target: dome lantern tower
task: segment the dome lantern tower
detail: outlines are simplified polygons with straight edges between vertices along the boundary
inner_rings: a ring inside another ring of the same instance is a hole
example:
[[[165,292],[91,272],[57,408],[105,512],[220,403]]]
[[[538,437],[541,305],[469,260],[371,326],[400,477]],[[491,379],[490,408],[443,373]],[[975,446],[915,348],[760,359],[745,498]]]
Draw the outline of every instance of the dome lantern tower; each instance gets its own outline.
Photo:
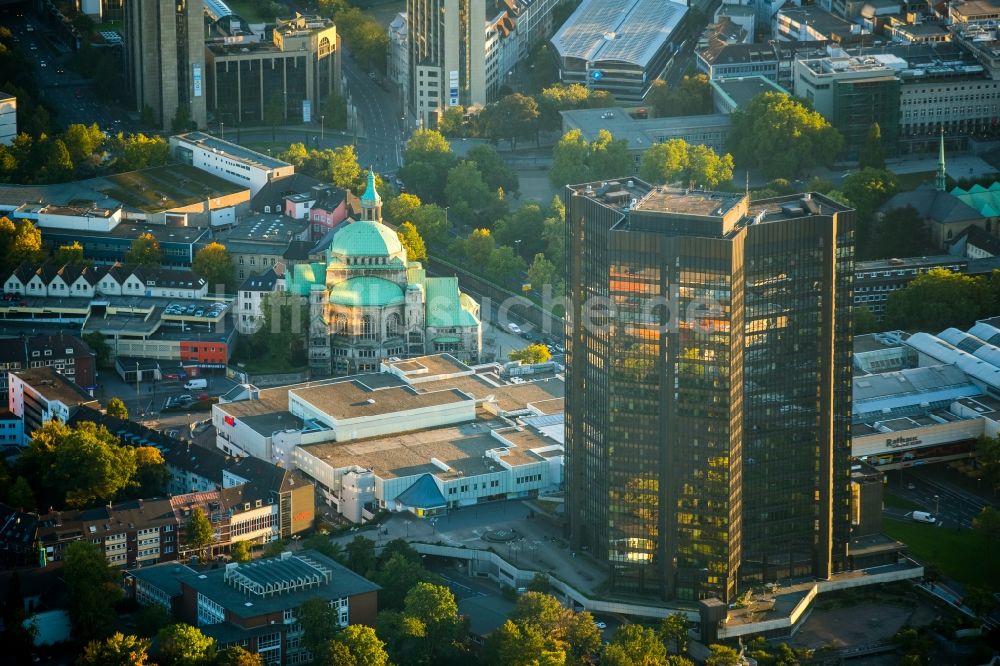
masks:
[[[374,169],[370,166],[368,171],[367,184],[365,191],[360,199],[360,204],[362,208],[362,220],[381,222],[382,217],[381,212],[382,200],[376,189]]]

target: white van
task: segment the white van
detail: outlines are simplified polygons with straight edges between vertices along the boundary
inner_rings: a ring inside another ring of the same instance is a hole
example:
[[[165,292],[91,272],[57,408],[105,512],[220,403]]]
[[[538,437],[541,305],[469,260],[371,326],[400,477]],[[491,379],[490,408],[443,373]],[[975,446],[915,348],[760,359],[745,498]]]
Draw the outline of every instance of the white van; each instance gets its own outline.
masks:
[[[207,379],[190,379],[183,385],[185,390],[199,390],[207,388]]]
[[[935,517],[931,514],[927,512],[919,511],[912,511],[912,518],[914,521],[931,524],[935,524],[937,522]]]

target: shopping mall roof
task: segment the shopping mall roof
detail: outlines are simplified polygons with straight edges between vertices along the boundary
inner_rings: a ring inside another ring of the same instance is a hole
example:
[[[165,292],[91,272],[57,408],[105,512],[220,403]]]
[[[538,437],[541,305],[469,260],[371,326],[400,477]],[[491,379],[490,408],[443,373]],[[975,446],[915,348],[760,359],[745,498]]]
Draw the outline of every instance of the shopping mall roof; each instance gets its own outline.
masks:
[[[670,0],[584,0],[552,38],[552,44],[560,58],[574,58],[590,62],[626,63],[645,68],[669,39],[687,11],[686,5]]]

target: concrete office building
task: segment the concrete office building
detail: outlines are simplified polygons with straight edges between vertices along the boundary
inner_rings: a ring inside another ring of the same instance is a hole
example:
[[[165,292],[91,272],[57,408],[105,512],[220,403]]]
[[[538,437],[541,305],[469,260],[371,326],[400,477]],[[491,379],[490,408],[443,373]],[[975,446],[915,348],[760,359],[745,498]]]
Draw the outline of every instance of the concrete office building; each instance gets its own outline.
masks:
[[[751,202],[746,195],[655,188],[639,180],[573,185],[566,190],[568,299],[566,382],[567,507],[573,548],[585,548],[608,567],[612,589],[689,600],[716,598],[727,604],[740,589],[783,578],[813,576],[822,580],[848,568],[851,374],[850,317],[853,262],[853,211],[821,195],[805,194]],[[593,309],[594,298],[613,303],[615,310]]]
[[[8,372],[8,408],[15,415],[24,421],[23,434],[28,437],[48,421],[55,419],[65,423],[79,406],[97,406],[98,402],[88,393],[60,373],[52,365]]]
[[[681,38],[674,35],[688,10],[684,4],[670,0],[584,0],[551,39],[552,47],[559,62],[560,80],[566,83],[581,83],[593,89],[607,90],[622,102],[641,103],[653,81],[661,75],[673,56]]]
[[[251,199],[261,188],[272,180],[294,174],[294,166],[277,159],[202,132],[190,132],[169,137],[170,151],[182,163],[191,165],[235,184],[249,187]]]
[[[408,105],[418,125],[427,128],[437,128],[441,115],[449,107],[479,107],[496,100],[501,86],[508,82],[515,66],[531,49],[548,35],[551,28],[551,13],[558,0],[407,0],[406,35],[408,78]],[[395,67],[399,67],[403,59],[397,55]],[[397,37],[395,49],[400,48],[402,39]]]
[[[192,124],[203,128],[207,123],[206,100],[204,89],[204,13],[202,0],[135,0],[125,3],[124,19],[126,38],[126,67],[135,98],[136,110],[151,109],[157,125],[165,130],[170,130],[180,105],[188,105]]]
[[[336,27],[330,19],[318,16],[297,15],[292,18],[277,20],[268,41],[261,41],[255,35],[229,36],[207,43],[206,53],[208,106],[218,120],[231,125],[259,125],[264,123],[267,106],[277,98],[283,109],[283,118],[290,123],[307,122],[322,115],[322,103],[340,84],[340,52]]]

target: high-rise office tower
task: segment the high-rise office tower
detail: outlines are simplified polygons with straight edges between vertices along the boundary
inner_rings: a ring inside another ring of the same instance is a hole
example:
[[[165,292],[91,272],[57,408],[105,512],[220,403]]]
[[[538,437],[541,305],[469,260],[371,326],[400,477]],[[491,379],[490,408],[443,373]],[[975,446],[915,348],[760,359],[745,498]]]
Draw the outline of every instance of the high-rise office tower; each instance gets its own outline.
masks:
[[[652,187],[636,179],[567,187],[567,395],[566,424],[568,497],[566,505],[574,548],[583,548],[608,565],[614,590],[688,600],[716,597],[727,602],[748,585],[793,576],[827,577],[845,568],[850,525],[850,432],[853,211],[825,197],[809,194],[752,202],[743,194],[694,192]]]
[[[189,107],[191,122],[201,129],[206,125],[205,68],[205,23],[202,0],[131,0],[125,3],[126,55],[127,75],[133,88],[138,111],[147,107],[152,110],[156,123],[165,130],[171,130],[179,105],[185,104]]]

